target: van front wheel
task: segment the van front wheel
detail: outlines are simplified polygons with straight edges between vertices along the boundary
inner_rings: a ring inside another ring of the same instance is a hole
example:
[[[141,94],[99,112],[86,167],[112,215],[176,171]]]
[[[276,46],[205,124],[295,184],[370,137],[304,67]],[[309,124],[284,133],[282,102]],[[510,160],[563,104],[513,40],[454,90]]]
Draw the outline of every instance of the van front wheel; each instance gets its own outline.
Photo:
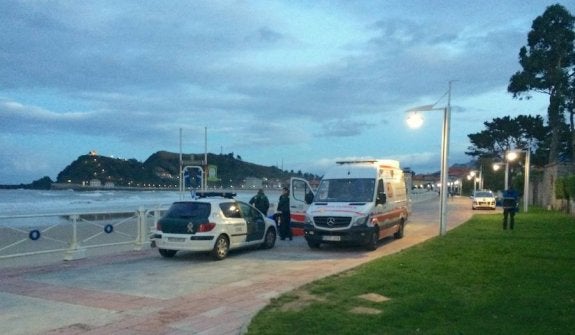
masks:
[[[307,243],[309,247],[309,248],[314,249],[318,249],[320,248],[320,244],[321,243],[317,242],[310,241],[308,239]]]
[[[377,249],[379,241],[379,232],[377,228],[373,230],[367,243],[365,246],[367,250],[372,251]]]

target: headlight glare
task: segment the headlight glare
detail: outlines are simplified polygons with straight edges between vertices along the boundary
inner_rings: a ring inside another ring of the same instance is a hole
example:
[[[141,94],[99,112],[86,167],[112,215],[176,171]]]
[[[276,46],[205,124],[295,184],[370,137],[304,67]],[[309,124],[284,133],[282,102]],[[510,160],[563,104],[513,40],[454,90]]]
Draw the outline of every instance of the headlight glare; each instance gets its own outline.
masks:
[[[361,226],[367,224],[369,216],[361,216],[356,218],[355,218],[353,222],[352,226]]]

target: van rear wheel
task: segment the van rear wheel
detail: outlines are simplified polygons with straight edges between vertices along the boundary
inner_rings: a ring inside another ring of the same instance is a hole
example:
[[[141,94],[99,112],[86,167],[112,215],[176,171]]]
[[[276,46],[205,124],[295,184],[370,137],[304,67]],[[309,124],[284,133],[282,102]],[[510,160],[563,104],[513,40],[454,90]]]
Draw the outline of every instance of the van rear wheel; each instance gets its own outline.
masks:
[[[404,221],[403,217],[400,221],[399,225],[398,230],[395,234],[394,232],[394,237],[395,239],[399,239],[403,238],[404,234],[405,219]]]

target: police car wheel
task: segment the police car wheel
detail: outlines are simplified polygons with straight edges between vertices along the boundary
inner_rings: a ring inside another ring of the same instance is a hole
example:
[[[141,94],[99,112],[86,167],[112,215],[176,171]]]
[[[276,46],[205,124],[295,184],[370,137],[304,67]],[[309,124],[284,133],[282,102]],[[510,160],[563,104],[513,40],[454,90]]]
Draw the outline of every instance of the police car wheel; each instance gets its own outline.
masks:
[[[264,241],[261,246],[264,249],[270,249],[274,247],[276,239],[277,234],[274,228],[270,227],[267,231],[265,235]]]
[[[226,236],[222,235],[219,235],[217,239],[211,254],[216,260],[220,260],[224,259],[227,255],[229,250],[229,242]]]
[[[163,249],[158,249],[158,250],[161,256],[166,258],[170,258],[174,257],[177,252],[177,250],[173,250]]]

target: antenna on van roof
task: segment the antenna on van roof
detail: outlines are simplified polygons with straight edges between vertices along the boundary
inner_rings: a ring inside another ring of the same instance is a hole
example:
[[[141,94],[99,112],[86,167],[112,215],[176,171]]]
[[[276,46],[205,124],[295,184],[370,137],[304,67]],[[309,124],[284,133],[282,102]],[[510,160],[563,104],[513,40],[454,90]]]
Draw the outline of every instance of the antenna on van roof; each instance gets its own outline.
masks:
[[[374,163],[378,161],[376,160],[356,160],[352,161],[336,161],[336,163],[341,165],[345,164],[349,164],[366,163]]]
[[[400,166],[399,161],[395,160],[385,159],[371,159],[369,160],[357,160],[343,161],[339,161],[335,162],[339,165],[350,164],[363,164],[361,163],[367,164],[378,164],[381,166],[387,166],[393,168],[399,168]]]

